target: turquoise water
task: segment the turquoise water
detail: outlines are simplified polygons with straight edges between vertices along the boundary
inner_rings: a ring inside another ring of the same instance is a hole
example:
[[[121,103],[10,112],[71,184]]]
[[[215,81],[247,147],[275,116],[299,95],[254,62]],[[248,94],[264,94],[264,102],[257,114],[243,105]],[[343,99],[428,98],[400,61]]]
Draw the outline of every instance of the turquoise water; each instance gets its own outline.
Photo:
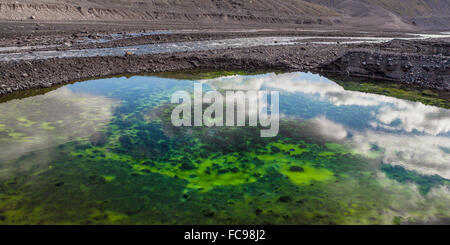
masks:
[[[369,224],[448,223],[450,214],[450,134],[450,113],[447,109],[387,96],[347,90],[327,78],[308,73],[270,73],[240,75],[194,77],[181,75],[139,76],[108,78],[70,84],[40,95],[0,103],[0,224]],[[169,103],[173,92],[180,90],[192,91],[194,82],[202,82],[205,90],[280,90],[280,131],[275,138],[261,138],[259,127],[174,127],[169,119],[174,105]]]

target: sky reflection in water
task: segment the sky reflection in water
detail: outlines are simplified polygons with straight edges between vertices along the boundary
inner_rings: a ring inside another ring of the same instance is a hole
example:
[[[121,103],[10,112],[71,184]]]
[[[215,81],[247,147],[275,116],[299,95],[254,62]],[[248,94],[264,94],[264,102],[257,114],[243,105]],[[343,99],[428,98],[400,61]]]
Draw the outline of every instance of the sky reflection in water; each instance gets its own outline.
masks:
[[[319,126],[323,135],[336,139],[345,140],[355,151],[369,155],[374,146],[381,148],[383,162],[400,166],[426,174],[436,174],[446,178],[450,178],[450,134],[450,111],[446,109],[425,105],[419,102],[413,102],[386,96],[345,90],[337,84],[323,77],[314,74],[294,73],[286,74],[268,74],[257,76],[240,76],[219,78],[203,81],[215,88],[232,89],[271,89],[280,90],[280,112],[287,117],[293,116],[311,120]]]
[[[345,90],[337,84],[319,75],[304,73],[289,73],[281,74],[269,73],[269,74],[246,76],[231,76],[199,81],[214,89],[249,90],[271,89],[280,91],[280,112],[282,117],[292,117],[304,119],[316,125],[320,134],[332,140],[343,141],[356,152],[371,156],[374,148],[380,149],[381,158],[384,163],[401,166],[425,174],[436,174],[450,179],[450,110],[386,96]],[[1,145],[0,160],[17,157],[24,153],[44,147],[55,146],[59,144],[89,136],[94,130],[107,124],[111,117],[116,106],[123,101],[138,101],[163,91],[192,90],[193,81],[145,76],[136,76],[129,78],[110,78],[72,84],[43,95],[8,102],[0,104],[0,109],[3,115],[0,121]],[[167,102],[170,97],[166,96],[159,100]]]
[[[214,129],[186,129],[174,131],[165,123],[164,105],[175,91],[182,90],[192,91],[194,81],[150,76],[107,78],[67,85],[42,95],[12,100],[0,104],[0,213],[5,223],[36,223],[42,220],[49,224],[69,222],[120,223],[180,223],[197,224],[237,222],[291,224],[306,223],[373,224],[391,224],[396,216],[418,218],[414,222],[448,222],[450,197],[448,186],[450,175],[450,112],[446,109],[386,96],[345,90],[339,85],[324,77],[305,73],[268,73],[257,75],[236,75],[196,81],[204,84],[204,90],[280,90],[280,111],[281,115],[280,138],[264,141],[259,138],[259,130],[243,129],[235,131],[244,142],[236,143],[229,140],[239,141],[231,131]],[[210,206],[221,206],[223,215],[210,216]],[[397,165],[420,174],[420,176],[387,167]],[[179,164],[186,155],[193,166]],[[65,206],[68,201],[79,201],[77,206]],[[284,197],[288,195],[291,201],[281,202],[278,195]],[[246,141],[255,143],[254,147],[245,147]],[[253,214],[260,208],[265,215]],[[185,142],[188,137],[187,145],[177,145],[178,141]],[[222,135],[221,139],[212,139],[217,134]],[[314,142],[313,137],[320,138],[320,142]],[[407,178],[408,182],[401,182],[401,178]],[[66,215],[63,210],[72,210]]]

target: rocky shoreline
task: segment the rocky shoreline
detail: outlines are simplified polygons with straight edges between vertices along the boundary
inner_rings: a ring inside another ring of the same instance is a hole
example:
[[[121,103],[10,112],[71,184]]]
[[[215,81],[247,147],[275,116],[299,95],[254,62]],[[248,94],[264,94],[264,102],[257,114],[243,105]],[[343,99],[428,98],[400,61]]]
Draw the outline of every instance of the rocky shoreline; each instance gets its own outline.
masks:
[[[320,65],[319,69],[324,72],[357,77],[363,77],[403,83],[409,84],[424,88],[429,88],[439,90],[450,91],[450,57],[432,55],[428,56],[413,54],[403,54],[367,51],[349,51],[342,57],[327,64]]]
[[[208,51],[153,55],[129,55],[117,57],[98,57],[38,60],[21,62],[6,62],[0,63],[0,94],[3,95],[17,91],[36,88],[43,88],[78,80],[122,74],[133,74],[196,69],[216,69],[225,70],[229,69],[258,70],[308,71],[326,60],[331,60],[338,56],[339,51],[338,47],[330,47],[326,49],[318,45],[307,50],[301,46],[288,46],[260,47],[249,49],[231,49]]]
[[[29,89],[46,88],[74,81],[115,75],[201,69],[230,70],[270,70],[323,72],[358,77],[364,77],[414,85],[419,87],[444,91],[450,91],[450,57],[448,56],[449,42],[445,41],[414,41],[394,40],[388,43],[378,44],[331,44],[327,45],[310,43],[281,46],[265,46],[250,48],[225,49],[209,51],[190,52],[152,55],[133,55],[132,53],[122,56],[79,58],[60,58],[15,62],[0,62],[0,96]]]

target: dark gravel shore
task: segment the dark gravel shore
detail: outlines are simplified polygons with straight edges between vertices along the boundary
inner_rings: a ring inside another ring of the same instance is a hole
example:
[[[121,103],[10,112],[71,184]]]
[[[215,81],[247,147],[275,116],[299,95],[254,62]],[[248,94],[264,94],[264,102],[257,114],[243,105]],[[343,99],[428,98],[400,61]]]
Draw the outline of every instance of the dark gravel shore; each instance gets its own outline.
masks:
[[[374,78],[400,83],[413,84],[420,87],[436,89],[446,91],[450,91],[450,65],[449,56],[450,42],[445,40],[433,41],[416,41],[394,40],[388,43],[376,44],[315,44],[311,43],[281,46],[270,46],[247,48],[151,55],[135,55],[131,54],[115,57],[62,58],[16,62],[0,62],[0,96],[22,90],[37,88],[49,87],[73,81],[122,74],[131,74],[198,69],[222,69],[263,70],[306,71],[336,73],[343,75]],[[176,34],[167,34],[132,38],[97,44],[87,44],[80,48],[124,46],[147,43],[220,39],[225,38],[273,35],[292,35],[296,33],[281,31],[277,32],[270,31],[262,33],[240,33],[235,32]],[[4,38],[3,45],[10,44],[15,38]],[[54,41],[61,40],[56,38],[63,34],[57,34]],[[68,45],[67,49],[72,49],[73,45]],[[333,32],[324,35],[337,35]]]
[[[346,51],[336,46],[330,46],[325,48],[321,45],[311,45],[307,48],[303,46],[287,46],[260,47],[249,49],[231,49],[158,55],[129,55],[118,57],[103,57],[81,58],[55,59],[0,63],[0,95],[26,89],[47,87],[72,81],[121,74],[132,74],[195,69],[233,69],[260,70],[264,69],[290,71],[305,71],[312,70],[320,64],[335,59]]]

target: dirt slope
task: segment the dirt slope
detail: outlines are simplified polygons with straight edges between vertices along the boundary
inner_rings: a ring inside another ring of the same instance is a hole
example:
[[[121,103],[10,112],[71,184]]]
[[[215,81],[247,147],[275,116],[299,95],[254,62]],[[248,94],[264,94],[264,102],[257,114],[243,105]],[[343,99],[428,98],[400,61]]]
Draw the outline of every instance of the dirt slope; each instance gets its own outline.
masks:
[[[383,9],[402,17],[426,16],[435,15],[449,15],[450,11],[450,0],[306,0],[306,1],[329,7],[339,12],[357,16],[364,14],[371,14],[371,10]]]
[[[374,26],[386,25],[386,27],[399,28],[404,28],[408,25],[417,26],[427,29],[439,29],[446,30],[450,24],[450,0],[304,0],[309,2],[324,6],[348,17],[355,22],[360,21],[360,24],[371,24]]]
[[[32,16],[39,20],[162,20],[185,21],[251,21],[272,23],[295,22],[302,22],[305,17],[330,17],[339,15],[334,11],[322,6],[300,0],[285,0],[281,1],[265,0],[200,0],[192,1],[170,0],[96,0],[89,1],[85,0],[76,1],[66,0],[20,0],[16,1],[0,0],[0,19],[19,20],[28,19]]]
[[[137,20],[167,22],[221,23],[225,22],[283,24],[310,25],[338,25],[364,28],[414,30],[421,29],[435,29],[446,30],[450,24],[450,0],[194,0],[190,1],[182,0],[0,0],[0,20],[23,20],[32,18],[38,20],[99,20],[116,21]]]

